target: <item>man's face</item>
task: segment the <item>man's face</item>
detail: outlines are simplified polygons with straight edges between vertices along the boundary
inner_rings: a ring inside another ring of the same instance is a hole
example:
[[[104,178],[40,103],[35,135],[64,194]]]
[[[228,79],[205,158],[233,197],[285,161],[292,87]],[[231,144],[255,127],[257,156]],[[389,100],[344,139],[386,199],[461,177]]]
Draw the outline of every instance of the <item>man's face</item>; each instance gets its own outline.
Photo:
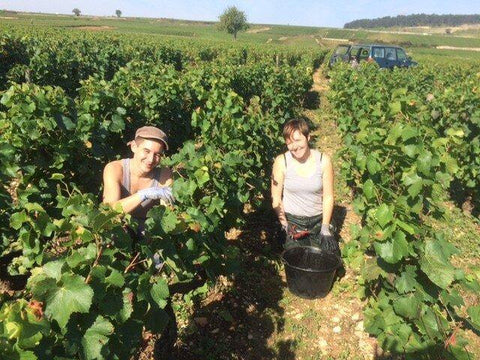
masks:
[[[134,154],[133,158],[136,164],[142,172],[147,173],[153,170],[159,163],[164,150],[164,146],[163,142],[146,139],[141,139],[138,143],[135,140],[132,144],[132,150]]]

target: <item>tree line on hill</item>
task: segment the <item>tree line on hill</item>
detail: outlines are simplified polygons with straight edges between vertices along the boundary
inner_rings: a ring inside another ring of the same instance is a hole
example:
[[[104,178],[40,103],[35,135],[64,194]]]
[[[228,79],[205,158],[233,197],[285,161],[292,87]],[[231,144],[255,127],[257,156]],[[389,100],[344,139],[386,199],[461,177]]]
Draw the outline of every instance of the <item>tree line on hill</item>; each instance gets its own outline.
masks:
[[[458,26],[464,24],[480,24],[480,14],[464,15],[451,15],[453,14],[440,15],[432,14],[430,15],[421,13],[423,14],[401,15],[394,17],[389,16],[375,19],[361,19],[346,23],[344,26],[345,29],[360,28],[398,27],[429,26],[435,27],[436,26]]]

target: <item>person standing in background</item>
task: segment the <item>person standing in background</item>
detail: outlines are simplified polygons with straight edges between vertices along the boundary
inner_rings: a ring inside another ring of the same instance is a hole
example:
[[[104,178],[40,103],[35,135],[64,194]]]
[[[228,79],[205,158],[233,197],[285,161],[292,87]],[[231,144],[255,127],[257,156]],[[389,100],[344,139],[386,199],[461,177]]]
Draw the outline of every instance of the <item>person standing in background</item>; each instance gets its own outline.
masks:
[[[339,245],[333,234],[334,228],[331,224],[334,205],[334,178],[332,162],[329,156],[309,147],[310,136],[308,124],[302,119],[291,119],[284,125],[283,134],[288,151],[276,157],[273,165],[271,185],[272,206],[276,213],[281,225],[287,236],[284,246],[287,249],[294,246],[312,246],[340,255]]]

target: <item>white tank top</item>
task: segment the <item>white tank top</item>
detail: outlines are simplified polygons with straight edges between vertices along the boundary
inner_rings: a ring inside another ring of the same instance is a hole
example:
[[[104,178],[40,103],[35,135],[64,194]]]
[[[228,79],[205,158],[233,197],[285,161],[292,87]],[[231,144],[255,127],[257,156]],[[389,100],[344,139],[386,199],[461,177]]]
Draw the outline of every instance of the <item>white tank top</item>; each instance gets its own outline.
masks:
[[[286,213],[299,216],[317,216],[322,214],[323,208],[323,183],[322,154],[316,150],[310,150],[311,154],[314,158],[315,170],[311,176],[300,176],[297,172],[298,163],[294,161],[290,152],[285,152],[285,163],[286,167],[283,192],[283,206]]]

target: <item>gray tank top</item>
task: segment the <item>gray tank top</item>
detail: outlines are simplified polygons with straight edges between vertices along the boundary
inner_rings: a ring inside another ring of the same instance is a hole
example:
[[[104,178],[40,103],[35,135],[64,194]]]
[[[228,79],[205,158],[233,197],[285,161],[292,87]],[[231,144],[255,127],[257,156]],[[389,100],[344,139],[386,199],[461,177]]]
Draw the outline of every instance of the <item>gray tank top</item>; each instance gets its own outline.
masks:
[[[323,155],[318,150],[311,150],[315,160],[315,170],[311,176],[302,176],[297,173],[297,169],[298,163],[294,162],[290,152],[285,153],[285,163],[286,167],[283,192],[283,205],[285,213],[300,216],[317,216],[322,214],[323,208],[323,180],[322,159]]]
[[[123,173],[121,187],[121,198],[125,198],[131,195],[131,191],[130,164],[130,158],[125,158],[127,159],[122,159]],[[147,212],[155,205],[159,203],[158,199],[156,201],[149,199],[147,199],[131,212],[132,216],[142,220],[146,218]],[[160,169],[156,168],[155,170],[154,177],[152,182],[151,187],[158,186],[160,175]]]

